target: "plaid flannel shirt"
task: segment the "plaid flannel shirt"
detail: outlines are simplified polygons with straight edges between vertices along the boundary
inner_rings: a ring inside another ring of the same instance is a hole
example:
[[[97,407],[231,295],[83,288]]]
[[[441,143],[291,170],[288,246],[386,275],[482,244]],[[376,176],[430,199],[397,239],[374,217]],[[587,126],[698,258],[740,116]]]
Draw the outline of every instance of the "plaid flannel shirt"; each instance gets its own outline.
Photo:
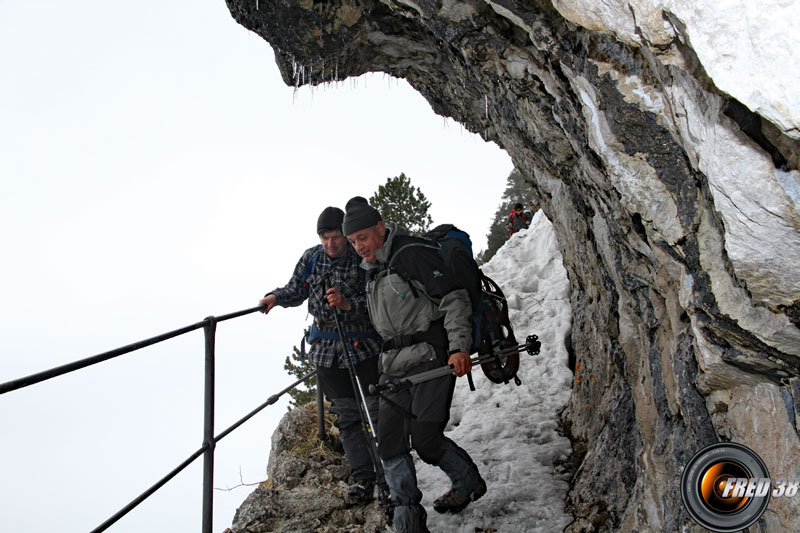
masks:
[[[365,283],[365,275],[359,273],[361,259],[348,244],[347,252],[341,257],[331,258],[318,246],[307,249],[298,262],[289,281],[286,286],[270,291],[277,296],[277,305],[284,307],[296,307],[308,299],[308,312],[316,318],[328,324],[318,328],[324,332],[336,332],[334,312],[323,296],[329,288],[334,287],[340,290],[351,306],[350,311],[338,310],[346,332],[363,332],[373,330],[368,314],[364,287]],[[350,366],[347,355],[338,337],[333,339],[319,338],[312,344],[308,355],[311,362],[317,366],[346,368]],[[357,363],[379,354],[381,349],[381,342],[376,338],[347,339]],[[303,283],[302,276],[315,254],[318,254],[313,270]]]

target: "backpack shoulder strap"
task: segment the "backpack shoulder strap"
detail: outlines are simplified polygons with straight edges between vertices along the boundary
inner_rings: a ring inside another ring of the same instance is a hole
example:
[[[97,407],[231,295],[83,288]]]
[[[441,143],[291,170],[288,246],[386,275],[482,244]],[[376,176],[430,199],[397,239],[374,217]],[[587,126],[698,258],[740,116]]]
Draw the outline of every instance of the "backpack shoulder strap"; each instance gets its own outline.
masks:
[[[426,236],[420,237],[406,236],[406,235],[396,238],[394,245],[396,248],[392,250],[391,255],[387,264],[387,268],[392,269],[402,252],[410,248],[419,247],[424,247],[439,251],[439,244],[434,240],[428,238],[426,233]]]
[[[321,252],[323,248],[321,244],[318,244],[314,249],[313,255],[310,259],[306,264],[301,277],[301,283],[305,283],[308,278],[314,273],[317,261]]]

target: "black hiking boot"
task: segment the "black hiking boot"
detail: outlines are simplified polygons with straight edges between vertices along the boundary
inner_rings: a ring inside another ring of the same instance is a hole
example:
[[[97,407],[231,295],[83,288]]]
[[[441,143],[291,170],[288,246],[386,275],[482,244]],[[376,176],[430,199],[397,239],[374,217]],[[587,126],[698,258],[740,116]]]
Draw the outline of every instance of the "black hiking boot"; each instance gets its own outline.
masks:
[[[433,503],[434,510],[440,513],[459,513],[473,501],[480,499],[486,493],[487,489],[486,482],[480,477],[478,485],[468,496],[457,496],[450,490],[438,498]]]
[[[370,480],[362,480],[360,481],[356,481],[349,487],[348,492],[345,498],[346,503],[350,505],[366,504],[373,500],[374,482]]]

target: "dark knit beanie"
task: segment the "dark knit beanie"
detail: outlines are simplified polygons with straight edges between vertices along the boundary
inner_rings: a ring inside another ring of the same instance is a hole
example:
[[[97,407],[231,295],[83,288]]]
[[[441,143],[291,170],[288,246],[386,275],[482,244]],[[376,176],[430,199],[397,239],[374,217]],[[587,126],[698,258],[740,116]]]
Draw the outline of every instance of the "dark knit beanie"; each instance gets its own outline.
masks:
[[[341,230],[344,213],[342,210],[336,207],[326,207],[319,216],[317,224],[317,233],[320,234],[333,230]]]
[[[361,196],[357,196],[352,198],[347,202],[345,212],[342,229],[345,236],[369,227],[375,226],[378,222],[382,220],[380,213],[374,207],[370,206],[367,200]]]

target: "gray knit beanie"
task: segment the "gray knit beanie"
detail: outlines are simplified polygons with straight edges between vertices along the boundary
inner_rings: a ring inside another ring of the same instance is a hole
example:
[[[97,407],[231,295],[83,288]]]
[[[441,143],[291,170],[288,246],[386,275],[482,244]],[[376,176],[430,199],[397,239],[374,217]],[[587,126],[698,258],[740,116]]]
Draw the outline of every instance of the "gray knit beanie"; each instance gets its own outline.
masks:
[[[357,231],[374,226],[382,219],[380,213],[374,207],[370,206],[367,200],[361,196],[357,196],[352,198],[347,202],[342,227],[344,236],[349,235]]]

